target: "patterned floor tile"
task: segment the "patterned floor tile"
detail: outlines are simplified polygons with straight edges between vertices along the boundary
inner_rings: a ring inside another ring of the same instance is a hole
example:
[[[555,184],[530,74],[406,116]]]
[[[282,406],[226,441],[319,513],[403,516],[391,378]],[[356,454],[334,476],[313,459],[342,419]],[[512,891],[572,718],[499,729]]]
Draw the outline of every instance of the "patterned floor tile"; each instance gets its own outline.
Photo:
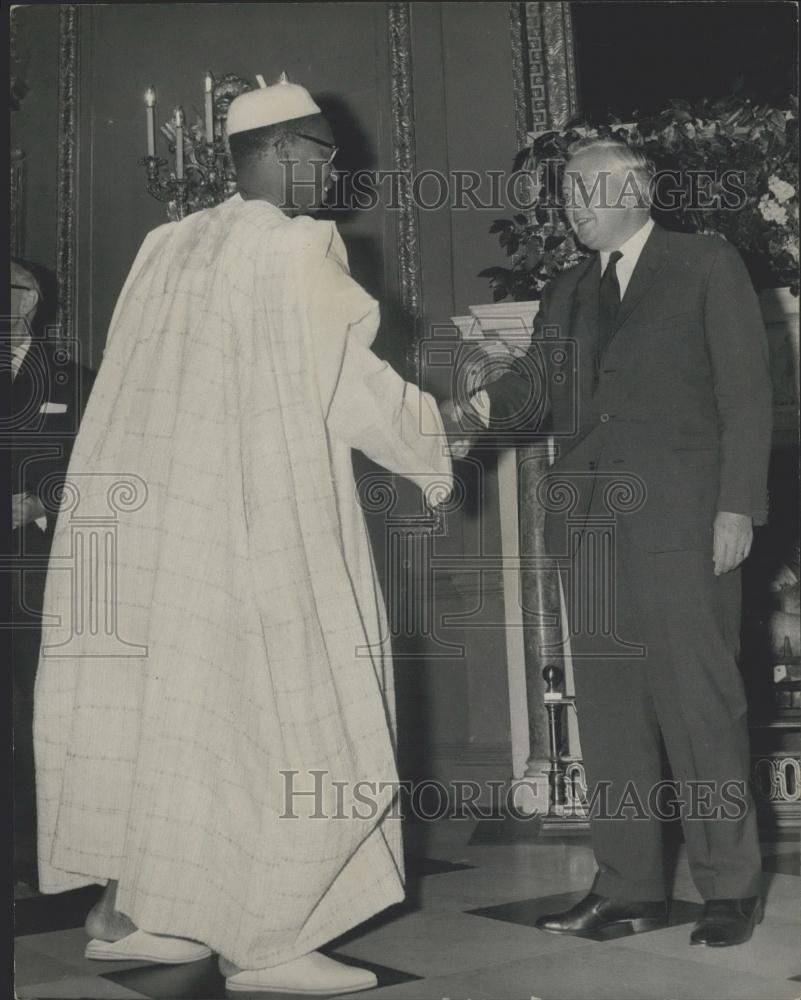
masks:
[[[534,928],[537,919],[545,913],[556,912],[569,908],[583,897],[583,891],[521,900],[496,906],[475,909],[467,912],[493,919]],[[669,926],[693,923],[700,913],[700,905],[682,900],[673,900],[670,910]],[[624,926],[620,926],[597,932],[584,934],[580,937],[598,942],[605,942],[627,937],[650,935],[658,931],[635,932]]]
[[[708,966],[689,958],[687,946],[674,956],[663,956],[616,942],[595,948],[590,962],[582,951],[539,956],[529,961],[477,971],[470,977],[474,990],[505,1000],[665,1000],[794,1000],[798,990],[792,983]],[[663,932],[654,932],[650,939]]]
[[[780,853],[764,855],[762,861],[763,871],[796,876],[801,876],[801,856],[796,852],[790,853]]]
[[[580,868],[573,873],[559,874],[543,874],[539,871],[515,869],[506,871],[501,867],[489,870],[480,868],[470,871],[457,872],[441,879],[425,879],[409,886],[409,897],[417,907],[466,911],[481,907],[498,905],[508,901],[530,898],[535,895],[547,895],[563,891],[585,892],[592,880],[593,871]]]
[[[216,956],[202,961],[179,966],[149,966],[110,974],[103,978],[155,1000],[222,1000],[227,996],[224,977],[220,974]],[[412,974],[364,960],[355,961],[352,957],[326,949],[327,953],[346,964],[357,964],[376,973],[380,987],[390,987],[420,978]],[[257,996],[278,1000],[290,995],[274,992],[269,994],[261,993]],[[237,993],[236,997],[248,997],[243,993]]]
[[[469,842],[475,827],[475,821],[466,819],[440,822],[404,821],[404,842],[406,853],[413,856],[426,856],[451,857]]]
[[[339,946],[340,950],[359,960],[381,956],[382,961],[425,977],[449,975],[495,964],[517,961],[545,951],[556,951],[577,947],[575,942],[521,926],[517,927],[463,913],[427,910],[406,914],[378,930],[355,936],[350,942]]]
[[[577,843],[571,844],[555,841],[539,844],[521,842],[505,845],[468,846],[461,849],[458,858],[460,862],[480,867],[482,871],[496,870],[516,873],[525,878],[539,874],[550,876],[558,874],[569,876],[579,873],[592,877],[596,867],[590,844]]]
[[[457,871],[464,870],[474,867],[472,865],[434,858],[420,857],[406,857],[405,864],[407,877],[424,877],[434,875],[446,874]]]
[[[797,877],[783,874],[765,874],[762,879],[763,893],[766,914],[770,916],[783,916],[790,919],[801,920],[801,889]]]
[[[87,976],[52,982],[35,984],[17,988],[17,996],[22,1000],[141,1000],[143,995],[102,978]],[[203,1000],[200,996],[194,1000]]]
[[[656,933],[639,936],[626,942],[626,946],[664,955],[685,955],[689,959],[706,967],[737,971],[786,981],[799,972],[801,965],[799,946],[801,942],[801,920],[791,921],[783,919],[766,917],[756,929],[751,940],[739,946],[730,948],[709,948],[689,945],[689,930],[685,927],[672,927]]]
[[[29,949],[27,953],[33,959],[36,955],[50,958],[70,967],[73,975],[96,975],[133,968],[141,967],[143,963],[134,961],[115,962],[99,961],[85,958],[84,953],[88,939],[82,927],[61,931],[53,931],[42,934],[25,936],[17,939],[17,947]],[[37,981],[43,981],[41,976]]]
[[[678,848],[672,926],[661,930],[600,941],[545,934],[532,927],[538,915],[579,900],[591,886],[596,867],[589,843],[579,838],[546,838],[536,841],[478,834],[476,823],[406,824],[408,898],[332,943],[332,953],[342,960],[376,970],[380,988],[360,996],[404,1000],[592,1000],[790,1000],[798,996],[801,973],[797,956],[801,923],[796,838],[782,837],[764,844],[766,917],[750,943],[733,949],[691,948],[688,943],[689,927],[699,912],[701,900],[692,882],[683,845]],[[16,993],[25,1000],[57,998],[212,1000],[226,996],[216,959],[174,967],[129,963],[99,963],[83,958],[86,939],[81,925],[100,888],[92,887],[73,893],[17,900]]]
[[[545,841],[541,839],[542,819],[538,814],[527,818],[517,818],[510,816],[488,818],[478,820],[470,840],[470,846],[503,845],[524,841],[530,842],[535,841],[541,845]]]
[[[58,959],[37,951],[29,946],[25,939],[18,939],[14,945],[15,979],[16,987],[23,987],[34,983],[51,982],[74,978],[78,972],[75,967]]]
[[[405,1000],[469,1000],[499,1000],[498,995],[479,991],[473,986],[472,973],[466,972],[446,976],[427,978],[399,985],[374,990],[364,993],[352,994],[344,1000],[368,1000]]]
[[[178,1000],[215,1000],[226,997],[224,978],[219,972],[217,958],[213,956],[205,960],[179,965],[141,965],[121,971],[105,973],[99,978],[150,998]]]

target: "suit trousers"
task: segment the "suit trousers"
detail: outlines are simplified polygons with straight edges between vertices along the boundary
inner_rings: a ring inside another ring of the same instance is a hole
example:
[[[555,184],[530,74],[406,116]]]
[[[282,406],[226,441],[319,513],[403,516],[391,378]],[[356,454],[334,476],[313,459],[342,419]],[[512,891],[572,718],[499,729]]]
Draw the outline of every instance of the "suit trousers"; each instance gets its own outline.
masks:
[[[587,777],[592,842],[598,867],[594,891],[613,898],[658,900],[666,897],[662,819],[680,813],[692,878],[703,898],[740,898],[758,894],[761,865],[755,808],[750,788],[750,762],[746,694],[737,664],[740,612],[740,570],[716,577],[713,572],[711,534],[708,550],[646,551],[621,518],[611,546],[592,545],[585,532],[569,561],[564,562],[562,579],[568,613],[580,741]],[[588,566],[589,551],[605,555],[613,569]],[[604,615],[591,609],[605,600],[609,627],[603,629]],[[659,786],[677,795],[659,800]],[[672,774],[664,773],[665,755]],[[674,785],[663,787],[669,776]]]

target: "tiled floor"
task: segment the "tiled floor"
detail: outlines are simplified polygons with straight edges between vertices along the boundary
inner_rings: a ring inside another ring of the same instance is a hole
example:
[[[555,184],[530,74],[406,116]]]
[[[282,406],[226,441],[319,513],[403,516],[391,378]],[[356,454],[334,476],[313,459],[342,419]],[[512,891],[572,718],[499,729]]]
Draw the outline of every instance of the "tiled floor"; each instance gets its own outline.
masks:
[[[689,948],[688,935],[700,905],[683,856],[679,855],[672,922],[666,929],[600,941],[548,935],[532,926],[537,914],[580,897],[593,876],[594,864],[586,838],[514,840],[464,821],[410,826],[406,838],[408,854],[408,900],[331,944],[331,954],[376,971],[380,986],[364,997],[413,1000],[699,1000],[795,1000],[801,995],[801,889],[797,838],[764,843],[766,916],[750,943],[731,949]],[[16,988],[19,998],[179,998],[209,1000],[227,996],[215,959],[176,967],[128,963],[98,963],[82,958],[85,939],[81,924],[94,889],[57,897],[21,897],[17,903]]]

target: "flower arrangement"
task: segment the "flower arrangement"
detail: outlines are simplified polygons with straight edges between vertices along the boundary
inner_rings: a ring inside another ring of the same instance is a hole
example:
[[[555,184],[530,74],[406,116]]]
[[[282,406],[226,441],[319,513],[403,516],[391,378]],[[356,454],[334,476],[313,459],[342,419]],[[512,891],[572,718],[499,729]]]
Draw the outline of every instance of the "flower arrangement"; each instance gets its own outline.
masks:
[[[489,279],[495,302],[511,296],[515,300],[538,299],[550,278],[584,258],[590,252],[577,241],[559,204],[561,174],[570,144],[583,137],[619,138],[642,150],[656,166],[657,178],[668,175],[679,193],[670,208],[654,204],[654,218],[668,228],[723,237],[740,249],[757,289],[787,286],[798,296],[799,234],[798,166],[798,102],[794,97],[788,109],[756,104],[735,94],[725,99],[690,102],[675,100],[663,111],[630,124],[617,120],[600,124],[577,124],[539,135],[530,146],[519,152],[513,167],[528,177],[534,207],[507,219],[495,219],[489,232],[497,233],[511,266],[487,268],[479,274]]]

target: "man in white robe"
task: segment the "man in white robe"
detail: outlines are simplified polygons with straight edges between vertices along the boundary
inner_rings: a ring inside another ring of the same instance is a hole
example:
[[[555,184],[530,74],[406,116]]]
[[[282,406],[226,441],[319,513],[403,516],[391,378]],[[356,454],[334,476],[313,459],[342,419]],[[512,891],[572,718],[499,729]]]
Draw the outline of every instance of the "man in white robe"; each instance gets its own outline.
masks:
[[[375,985],[373,973],[334,962],[316,949],[404,896],[399,820],[391,814],[396,775],[392,679],[383,605],[350,460],[353,447],[442,500],[451,488],[451,465],[441,419],[432,398],[403,380],[370,350],[379,322],[378,304],[349,276],[345,250],[334,225],[307,217],[330,184],[332,131],[306,90],[283,81],[233,101],[227,121],[240,192],[223,204],[151,231],[140,249],[118,301],[98,377],[72,454],[68,494],[56,527],[51,566],[44,610],[55,624],[45,629],[35,699],[40,888],[50,894],[97,882],[107,889],[87,920],[89,957],[179,962],[220,954],[228,990],[347,993]],[[111,514],[117,552],[105,556],[107,587],[84,587],[74,567]],[[283,161],[296,160],[293,192]],[[371,809],[356,801],[368,787]]]

